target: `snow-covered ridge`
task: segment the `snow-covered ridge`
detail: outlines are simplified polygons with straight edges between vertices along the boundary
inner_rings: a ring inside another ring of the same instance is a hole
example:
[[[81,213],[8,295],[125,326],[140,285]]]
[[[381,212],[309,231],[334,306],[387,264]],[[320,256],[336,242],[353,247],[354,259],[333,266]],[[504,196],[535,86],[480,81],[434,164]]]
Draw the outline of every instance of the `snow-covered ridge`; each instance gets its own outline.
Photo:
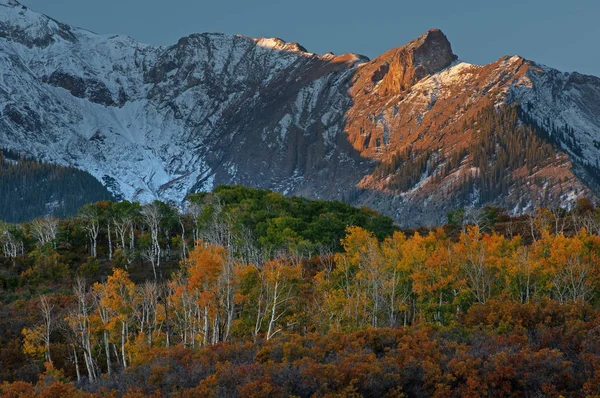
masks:
[[[261,38],[257,39],[253,39],[256,43],[259,46],[271,49],[285,51],[300,53],[304,53],[308,55],[312,55],[303,47],[297,43],[288,43],[278,38]]]
[[[314,122],[307,118],[323,97],[342,102],[334,83],[337,75],[310,72],[324,67],[331,61],[325,57],[314,56],[296,43],[286,43],[279,39],[257,39],[220,34],[199,34],[186,37],[171,47],[155,47],[141,44],[126,36],[104,36],[64,25],[14,2],[3,0],[0,11],[0,144],[52,161],[73,165],[88,171],[108,186],[115,195],[134,200],[148,201],[158,198],[181,202],[190,191],[211,189],[217,175],[224,174],[225,157],[234,157],[235,147],[215,149],[226,142],[260,140],[253,145],[268,145],[273,151],[286,144],[287,134],[304,128]],[[284,95],[287,100],[271,102],[270,97]],[[302,80],[300,85],[290,90],[284,88]],[[269,115],[273,106],[280,108],[273,117]],[[233,181],[241,177],[228,173],[226,177]]]
[[[59,37],[68,38],[70,27],[60,24],[47,16],[32,11],[26,7],[21,5],[15,1],[9,0],[4,0],[0,5],[0,35],[9,40],[16,41],[29,46],[37,45],[42,46],[46,45]],[[57,34],[57,37],[51,37]]]
[[[21,6],[21,4],[15,0],[0,0],[0,6],[13,7]]]
[[[556,137],[561,147],[582,164],[596,166],[600,172],[600,78],[576,73],[564,73],[540,64],[535,65],[528,74],[531,85],[515,85],[511,91],[511,95],[525,105],[529,115],[552,134],[557,132],[560,137]]]

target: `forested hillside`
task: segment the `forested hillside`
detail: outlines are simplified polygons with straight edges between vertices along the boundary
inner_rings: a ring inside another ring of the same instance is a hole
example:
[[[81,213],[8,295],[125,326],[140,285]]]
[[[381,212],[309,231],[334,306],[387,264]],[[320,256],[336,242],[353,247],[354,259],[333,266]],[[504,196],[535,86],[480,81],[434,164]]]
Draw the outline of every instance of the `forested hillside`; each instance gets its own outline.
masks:
[[[75,218],[43,218],[18,225],[0,224],[1,307],[0,312],[0,393],[6,396],[163,396],[199,397],[370,396],[594,396],[600,393],[600,345],[597,334],[600,324],[600,210],[583,199],[573,211],[541,209],[535,214],[511,219],[498,209],[462,210],[448,215],[449,224],[430,230],[397,230],[389,219],[367,209],[357,209],[338,202],[310,201],[237,186],[219,186],[213,193],[192,195],[182,211],[157,201],[151,204],[100,202],[82,207]]]
[[[554,142],[558,142],[559,130],[550,135],[532,122],[522,123],[520,119],[525,118],[521,106],[517,105],[496,107],[492,105],[485,107],[472,118],[465,120],[459,130],[466,131],[476,131],[472,140],[461,143],[451,151],[446,151],[443,145],[437,147],[429,146],[422,153],[409,146],[405,151],[397,153],[389,161],[380,163],[375,172],[378,179],[385,180],[388,188],[395,190],[406,191],[412,189],[423,179],[423,175],[430,175],[432,180],[440,184],[459,169],[477,170],[477,173],[464,173],[458,181],[452,182],[462,203],[493,203],[499,197],[508,195],[517,186],[524,186],[530,180],[536,185],[544,188],[543,193],[547,199],[551,199],[551,179],[544,176],[532,177],[541,169],[556,162],[556,152],[549,137],[555,137]],[[558,195],[564,195],[570,187],[561,186]]]
[[[85,204],[105,200],[109,200],[113,197],[102,184],[87,172],[70,167],[66,167],[55,164],[40,162],[12,151],[0,149],[0,219],[9,222],[17,222],[28,221],[38,217],[52,215],[58,217],[72,216]]]

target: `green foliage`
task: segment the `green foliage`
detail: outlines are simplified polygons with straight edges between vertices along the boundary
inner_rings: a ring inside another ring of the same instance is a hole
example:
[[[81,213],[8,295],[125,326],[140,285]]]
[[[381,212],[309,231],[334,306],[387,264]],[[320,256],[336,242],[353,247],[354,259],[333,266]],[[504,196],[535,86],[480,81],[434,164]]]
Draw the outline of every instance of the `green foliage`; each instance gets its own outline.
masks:
[[[450,227],[454,229],[458,229],[462,228],[464,221],[465,214],[465,210],[461,208],[448,212],[447,215],[447,223]]]
[[[121,249],[117,249],[113,254],[112,264],[114,268],[127,269],[128,267],[129,259],[125,252]]]
[[[189,197],[190,202],[204,207],[203,217],[201,223],[206,224],[212,221],[219,207],[219,216],[232,222],[237,230],[247,228],[262,247],[273,250],[309,243],[314,246],[340,248],[340,240],[344,235],[347,226],[360,226],[372,232],[380,239],[390,236],[397,229],[391,219],[365,207],[358,209],[342,202],[332,201],[310,200],[298,197],[288,198],[280,194],[266,190],[248,188],[241,186],[217,186],[212,194],[194,194]]]
[[[100,262],[96,258],[92,257],[88,257],[88,260],[84,263],[80,265],[77,271],[78,275],[85,278],[90,278],[97,274],[100,268]]]
[[[50,247],[43,247],[45,248],[38,249],[30,253],[29,256],[33,263],[32,267],[24,272],[20,277],[27,280],[29,284],[35,286],[49,283],[47,282],[59,283],[70,277],[69,267],[64,261],[63,257],[55,250]]]

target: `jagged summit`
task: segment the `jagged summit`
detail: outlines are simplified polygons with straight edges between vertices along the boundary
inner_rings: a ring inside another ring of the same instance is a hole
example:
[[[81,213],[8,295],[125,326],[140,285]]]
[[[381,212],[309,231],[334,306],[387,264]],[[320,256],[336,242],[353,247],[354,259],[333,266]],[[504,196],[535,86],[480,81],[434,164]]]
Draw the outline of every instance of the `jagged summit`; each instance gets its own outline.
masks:
[[[431,29],[416,39],[402,46],[390,50],[375,59],[364,66],[356,78],[356,85],[363,88],[362,93],[367,95],[375,90],[381,95],[396,95],[403,92],[407,92],[417,82],[448,67],[459,58],[452,51],[451,45],[444,34],[438,29]]]
[[[259,46],[272,49],[293,52],[304,53],[308,53],[308,50],[306,48],[295,42],[287,42],[281,39],[277,38],[268,38],[265,37],[261,38],[253,38],[252,40],[256,42]]]
[[[22,44],[30,48],[35,47],[45,47],[61,40],[74,41],[75,37],[70,26],[61,23],[43,14],[35,12],[13,0],[0,0],[4,7],[0,7],[0,36],[10,41]]]
[[[431,29],[406,46],[412,47],[414,52],[414,68],[422,68],[426,74],[432,74],[445,68],[458,58],[453,52],[451,45],[446,36],[440,29]]]
[[[14,7],[21,6],[21,5],[18,1],[14,0],[0,0],[0,6],[5,6]]]

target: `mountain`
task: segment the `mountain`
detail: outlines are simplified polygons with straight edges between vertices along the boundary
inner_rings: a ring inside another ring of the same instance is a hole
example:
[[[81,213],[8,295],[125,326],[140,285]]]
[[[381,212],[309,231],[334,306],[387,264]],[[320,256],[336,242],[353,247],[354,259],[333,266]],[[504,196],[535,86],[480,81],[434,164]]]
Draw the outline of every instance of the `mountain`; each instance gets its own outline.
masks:
[[[188,193],[209,190],[218,184],[236,184],[271,189],[290,195],[339,200],[375,208],[405,226],[438,223],[448,211],[458,207],[496,205],[520,214],[538,205],[568,206],[581,196],[595,197],[598,191],[600,151],[600,79],[575,73],[563,73],[516,56],[503,58],[483,67],[459,61],[442,31],[432,29],[415,40],[372,60],[356,54],[314,54],[297,44],[271,38],[257,39],[219,34],[198,34],[185,37],[170,47],[151,47],[124,36],[102,36],[58,22],[10,0],[0,0],[0,145],[40,159],[79,168],[93,174],[115,197],[146,202],[157,198],[181,204]]]

